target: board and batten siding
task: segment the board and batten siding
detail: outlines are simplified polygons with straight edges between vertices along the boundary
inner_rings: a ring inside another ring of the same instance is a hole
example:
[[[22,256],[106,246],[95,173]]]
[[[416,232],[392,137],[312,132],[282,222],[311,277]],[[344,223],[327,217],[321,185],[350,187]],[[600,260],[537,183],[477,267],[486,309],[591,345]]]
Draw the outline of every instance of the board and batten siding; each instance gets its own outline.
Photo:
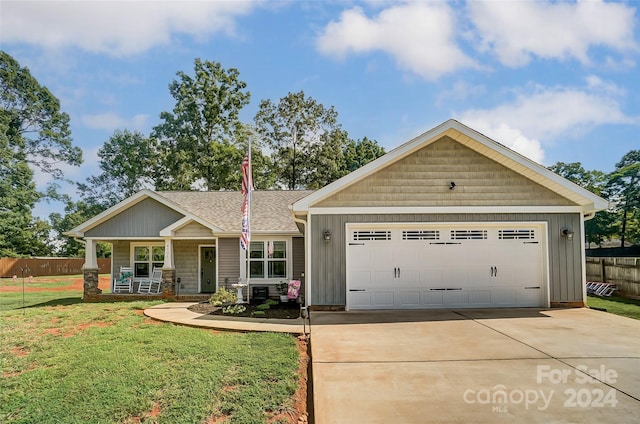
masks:
[[[496,213],[494,214],[385,214],[311,215],[311,234],[322,234],[325,229],[331,231],[333,237],[328,243],[321,237],[312,237],[311,248],[311,304],[319,306],[346,306],[346,223],[452,223],[467,222],[471,223],[494,222],[546,222],[548,227],[547,242],[548,249],[549,289],[550,302],[583,302],[581,246],[581,222],[579,213]],[[567,226],[575,231],[574,240],[570,242],[561,236],[561,230]]]
[[[85,234],[85,238],[93,238],[106,237],[110,238],[121,237],[158,237],[160,230],[181,219],[183,215],[153,199],[147,198],[124,210],[115,216],[89,230]]]
[[[435,142],[343,189],[314,205],[314,207],[339,207],[414,206],[522,206],[576,206],[574,203],[532,180],[448,137],[444,137]],[[451,182],[455,182],[455,189],[449,190]]]

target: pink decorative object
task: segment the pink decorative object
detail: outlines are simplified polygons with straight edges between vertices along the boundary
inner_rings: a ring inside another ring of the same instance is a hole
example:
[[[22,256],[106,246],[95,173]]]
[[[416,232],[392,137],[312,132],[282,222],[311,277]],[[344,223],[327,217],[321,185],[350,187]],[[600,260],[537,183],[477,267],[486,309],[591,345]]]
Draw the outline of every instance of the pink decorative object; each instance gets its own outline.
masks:
[[[290,280],[288,284],[288,298],[291,299],[297,299],[299,292],[300,287],[301,285],[301,281],[299,280]]]

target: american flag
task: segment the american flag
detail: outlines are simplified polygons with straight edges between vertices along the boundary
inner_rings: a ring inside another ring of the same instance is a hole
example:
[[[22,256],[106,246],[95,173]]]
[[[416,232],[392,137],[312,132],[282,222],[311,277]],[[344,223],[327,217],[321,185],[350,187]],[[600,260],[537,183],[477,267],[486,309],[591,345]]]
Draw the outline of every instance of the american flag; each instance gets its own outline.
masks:
[[[241,170],[242,172],[242,193],[244,197],[242,208],[242,220],[241,237],[240,241],[242,249],[247,250],[249,246],[251,237],[250,232],[250,213],[251,193],[253,188],[250,153],[249,151],[243,158]]]

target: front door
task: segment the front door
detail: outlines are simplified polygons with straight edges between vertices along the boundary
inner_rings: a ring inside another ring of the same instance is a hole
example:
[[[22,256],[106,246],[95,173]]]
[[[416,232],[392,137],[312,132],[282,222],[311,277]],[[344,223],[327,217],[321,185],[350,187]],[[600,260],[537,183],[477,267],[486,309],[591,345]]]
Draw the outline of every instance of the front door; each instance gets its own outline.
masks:
[[[201,247],[200,254],[200,267],[201,265],[200,273],[201,293],[212,293],[216,292],[216,247]]]

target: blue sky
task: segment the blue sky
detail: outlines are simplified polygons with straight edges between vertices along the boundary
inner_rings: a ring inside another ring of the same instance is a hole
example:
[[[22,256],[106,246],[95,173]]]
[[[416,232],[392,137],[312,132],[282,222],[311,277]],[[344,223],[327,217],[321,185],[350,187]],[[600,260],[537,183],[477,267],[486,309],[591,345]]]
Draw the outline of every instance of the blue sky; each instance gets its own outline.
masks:
[[[219,62],[226,68],[237,68],[251,93],[251,101],[240,117],[250,123],[262,98],[276,101],[290,92],[302,91],[327,106],[334,105],[342,125],[352,138],[372,138],[389,150],[450,118],[456,119],[540,163],[581,162],[585,168],[609,172],[626,152],[640,148],[640,80],[637,63],[640,56],[639,2],[561,1],[225,1],[1,1],[0,6],[0,48],[13,56],[61,100],[62,110],[70,115],[74,143],[83,149],[85,164],[79,168],[64,168],[66,177],[80,181],[97,172],[97,151],[116,129],[138,130],[146,134],[159,122],[159,113],[174,107],[167,88],[178,70],[192,74],[194,58]],[[33,213],[44,217],[57,206],[40,204]],[[36,175],[40,188],[48,181],[45,175]]]

